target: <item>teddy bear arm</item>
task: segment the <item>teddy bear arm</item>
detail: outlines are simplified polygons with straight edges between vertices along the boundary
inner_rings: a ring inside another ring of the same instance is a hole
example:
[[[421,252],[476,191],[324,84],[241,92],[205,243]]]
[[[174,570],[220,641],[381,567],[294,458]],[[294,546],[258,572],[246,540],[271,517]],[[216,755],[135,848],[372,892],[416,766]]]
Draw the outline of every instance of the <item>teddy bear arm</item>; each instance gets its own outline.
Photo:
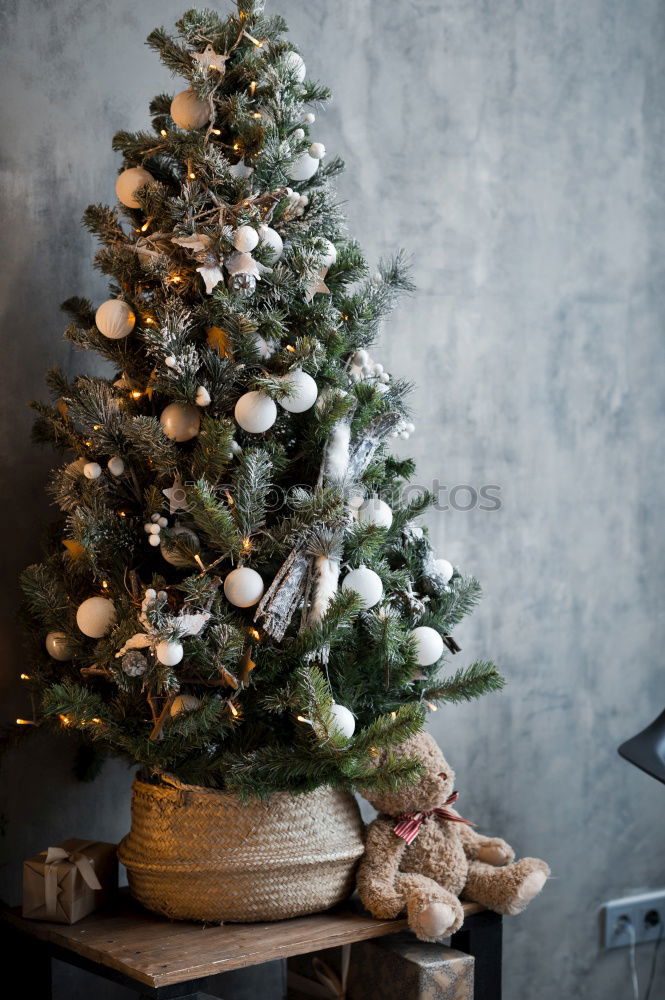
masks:
[[[478,860],[492,865],[499,866],[512,862],[515,856],[514,850],[506,841],[500,838],[494,838],[482,835],[468,825],[460,823],[459,828],[460,837],[466,857],[471,861]]]
[[[406,846],[405,841],[395,835],[390,822],[380,817],[372,822],[368,828],[365,851],[357,873],[357,888],[362,903],[373,915],[382,919],[395,919],[405,907],[406,901],[399,883],[399,873],[400,863]]]

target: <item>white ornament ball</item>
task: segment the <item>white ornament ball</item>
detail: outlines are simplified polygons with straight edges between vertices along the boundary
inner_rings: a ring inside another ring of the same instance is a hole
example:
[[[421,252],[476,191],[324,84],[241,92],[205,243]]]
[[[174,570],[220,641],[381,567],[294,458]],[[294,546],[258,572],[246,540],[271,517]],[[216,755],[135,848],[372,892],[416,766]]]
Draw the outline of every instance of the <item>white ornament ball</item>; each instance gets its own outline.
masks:
[[[137,190],[149,183],[154,182],[154,177],[146,170],[142,167],[132,167],[123,171],[116,180],[115,187],[116,194],[120,202],[127,207],[135,209],[141,208],[141,204],[136,197]]]
[[[133,330],[135,323],[135,315],[127,303],[118,299],[109,299],[100,305],[95,314],[95,322],[98,329],[107,339],[118,340],[127,337]]]
[[[369,360],[369,356],[368,352],[364,349],[359,349],[355,354],[353,358],[353,362],[358,366],[362,367],[368,364]]]
[[[314,176],[319,166],[319,160],[311,156],[308,152],[304,152],[294,160],[287,170],[287,176],[294,181],[305,181]]]
[[[198,435],[200,427],[200,416],[198,411],[194,406],[175,402],[168,405],[161,413],[160,422],[165,435],[170,439],[177,442],[185,442],[192,439]]]
[[[72,657],[72,652],[68,638],[65,633],[58,631],[52,631],[47,634],[45,641],[45,646],[48,654],[54,659],[61,662],[69,661]]]
[[[156,547],[160,545],[160,538],[158,534],[151,534],[148,539],[149,544],[153,547]]]
[[[102,470],[100,465],[95,462],[88,462],[84,465],[83,472],[85,477],[91,480],[94,480],[100,477]]]
[[[383,587],[382,582],[378,574],[363,565],[349,572],[345,577],[342,583],[343,590],[354,590],[361,597],[363,609],[367,610],[376,605],[381,599],[383,595]]]
[[[448,560],[442,558],[438,558],[433,561],[439,576],[443,579],[444,584],[447,584],[454,574],[454,568]]]
[[[273,399],[261,391],[251,391],[240,397],[236,404],[234,414],[237,422],[241,428],[249,433],[262,433],[268,430],[275,422],[277,415],[277,408]]]
[[[281,257],[283,252],[283,241],[279,233],[270,227],[265,225],[260,227],[259,234],[261,243],[266,245],[270,248],[271,252],[269,263],[273,263]]]
[[[373,525],[383,528],[390,528],[393,520],[393,512],[387,503],[377,497],[369,497],[358,510],[358,519],[360,523],[367,525]]]
[[[235,230],[233,237],[233,245],[239,251],[245,253],[250,253],[257,247],[259,240],[259,235],[253,227],[246,225]]]
[[[174,368],[177,363],[177,358],[173,355],[169,355],[165,357],[164,362],[165,365],[170,368]]]
[[[353,736],[355,729],[355,719],[352,713],[345,706],[334,703],[330,709],[330,713],[333,719],[333,724],[335,729],[348,739]]]
[[[76,611],[76,619],[78,627],[83,634],[91,638],[100,638],[107,633],[116,620],[116,612],[113,602],[109,599],[97,596],[86,599],[81,604]]]
[[[200,706],[200,701],[196,696],[190,695],[177,695],[172,702],[170,709],[170,715],[174,718],[181,714],[195,710]]]
[[[236,607],[245,608],[255,605],[262,597],[264,590],[263,581],[259,573],[248,567],[239,567],[228,574],[224,581],[224,593],[228,601]]]
[[[171,116],[176,125],[183,129],[187,130],[200,128],[208,123],[210,119],[210,108],[207,102],[201,100],[191,88],[178,93],[171,102],[170,111]]]
[[[279,400],[280,405],[289,412],[294,413],[304,412],[312,407],[316,401],[318,394],[318,388],[314,379],[308,374],[300,369],[296,369],[282,377],[281,382],[290,388],[292,394]]]
[[[174,666],[181,662],[184,654],[184,650],[182,644],[176,640],[162,640],[157,645],[155,649],[155,654],[158,661],[166,666]]]
[[[209,393],[205,386],[199,386],[196,393],[195,400],[197,406],[202,407],[206,407],[211,403],[211,398]]]
[[[410,633],[416,642],[416,659],[419,666],[430,666],[437,662],[443,653],[444,645],[443,640],[439,633],[433,628],[426,626],[419,626]]]
[[[113,456],[108,460],[107,467],[110,473],[115,477],[119,477],[124,473],[125,467],[123,459],[118,456]]]
[[[337,251],[333,243],[326,239],[322,240],[326,248],[326,253],[322,260],[322,266],[329,267],[333,265],[337,260]]]
[[[322,159],[325,155],[326,151],[325,145],[320,142],[313,142],[310,146],[308,151],[310,155],[314,158],[318,160]]]
[[[284,61],[287,66],[294,74],[298,82],[301,83],[305,80],[306,74],[306,66],[304,61],[300,55],[294,51],[288,51],[284,57]]]
[[[161,541],[159,535],[157,535],[157,544],[160,544],[160,548],[161,554],[168,563],[178,568],[183,568],[192,566],[193,560],[176,548],[171,548],[166,540]],[[172,534],[180,536],[183,542],[191,549],[197,551],[200,549],[200,542],[198,536],[191,529],[184,525],[176,525],[172,530]]]

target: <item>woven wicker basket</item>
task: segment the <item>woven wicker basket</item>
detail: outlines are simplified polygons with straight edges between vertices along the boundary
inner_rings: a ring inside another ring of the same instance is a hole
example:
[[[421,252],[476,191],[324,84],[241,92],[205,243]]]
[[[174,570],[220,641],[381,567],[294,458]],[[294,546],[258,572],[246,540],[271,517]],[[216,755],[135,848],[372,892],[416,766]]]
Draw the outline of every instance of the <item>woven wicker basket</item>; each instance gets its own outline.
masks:
[[[127,867],[130,892],[143,906],[171,918],[219,922],[278,920],[323,910],[346,898],[352,892],[356,865],[363,852],[363,825],[355,798],[345,792],[322,788],[305,795],[275,794],[267,801],[244,804],[233,794],[180,783],[167,775],[161,784],[150,784],[137,778],[133,786],[132,829],[119,845],[119,859]]]

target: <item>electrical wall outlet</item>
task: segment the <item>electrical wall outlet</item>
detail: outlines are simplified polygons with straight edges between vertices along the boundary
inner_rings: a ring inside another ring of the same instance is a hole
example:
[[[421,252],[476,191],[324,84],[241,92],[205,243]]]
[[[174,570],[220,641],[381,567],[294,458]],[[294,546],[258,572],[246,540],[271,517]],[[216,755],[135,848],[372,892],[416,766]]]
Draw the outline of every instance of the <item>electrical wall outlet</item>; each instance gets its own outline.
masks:
[[[665,889],[662,889],[613,900],[602,905],[600,910],[602,943],[606,949],[628,946],[632,941],[628,920],[635,930],[635,940],[637,944],[656,941],[661,935],[665,936]]]

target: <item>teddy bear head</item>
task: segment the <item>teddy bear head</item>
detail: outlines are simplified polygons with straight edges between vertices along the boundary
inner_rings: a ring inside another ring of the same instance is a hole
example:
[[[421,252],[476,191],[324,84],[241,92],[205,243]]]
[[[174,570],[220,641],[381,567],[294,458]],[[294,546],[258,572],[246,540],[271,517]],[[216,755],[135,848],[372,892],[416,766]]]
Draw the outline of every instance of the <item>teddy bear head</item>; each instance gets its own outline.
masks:
[[[454,791],[455,775],[432,736],[425,732],[420,732],[390,751],[397,758],[414,757],[419,758],[423,766],[422,775],[416,783],[403,785],[396,791],[379,793],[370,789],[360,790],[365,798],[381,813],[396,816],[406,813],[427,811],[434,808],[444,806]],[[378,757],[377,764],[385,760],[387,755],[385,751]]]

